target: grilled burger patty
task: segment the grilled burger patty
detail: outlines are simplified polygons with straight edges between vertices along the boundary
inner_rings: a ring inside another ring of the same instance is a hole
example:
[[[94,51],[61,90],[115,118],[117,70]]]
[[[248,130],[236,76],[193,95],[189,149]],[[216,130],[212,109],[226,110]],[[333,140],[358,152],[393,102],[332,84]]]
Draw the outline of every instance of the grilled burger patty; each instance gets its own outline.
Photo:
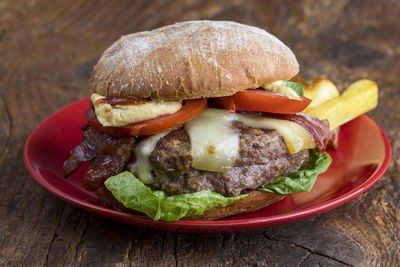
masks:
[[[173,131],[159,140],[150,156],[150,160],[153,165],[155,170],[154,174],[156,182],[151,186],[155,189],[160,189],[171,194],[177,194],[190,193],[207,190],[219,193],[225,196],[235,196],[245,192],[250,189],[255,189],[266,185],[270,183],[280,176],[294,172],[300,169],[308,160],[308,150],[304,150],[296,154],[290,154],[287,149],[282,137],[274,130],[265,131],[255,128],[244,127],[240,122],[235,125],[240,129],[239,154],[234,166],[229,172],[214,172],[197,170],[191,167],[190,142],[189,137],[183,128],[178,129]]]
[[[246,127],[242,123],[237,123],[240,133],[239,154],[234,166],[230,171],[223,173],[197,170],[190,166],[192,161],[190,139],[184,128],[173,130],[158,141],[149,158],[154,167],[154,183],[150,185],[153,189],[159,189],[172,194],[179,194],[190,193],[207,190],[219,193],[225,196],[235,196],[253,189],[267,185],[280,176],[299,170],[308,160],[309,154],[307,149],[293,155],[288,152],[282,137],[274,130],[265,131],[256,128]],[[84,126],[82,130],[84,139],[72,152],[64,166],[67,176],[79,167],[79,162],[90,160],[89,169],[84,177],[85,188],[94,191],[100,187],[106,179],[125,170],[129,170],[136,160],[134,150],[139,140],[135,137],[113,137],[94,131],[90,126]]]

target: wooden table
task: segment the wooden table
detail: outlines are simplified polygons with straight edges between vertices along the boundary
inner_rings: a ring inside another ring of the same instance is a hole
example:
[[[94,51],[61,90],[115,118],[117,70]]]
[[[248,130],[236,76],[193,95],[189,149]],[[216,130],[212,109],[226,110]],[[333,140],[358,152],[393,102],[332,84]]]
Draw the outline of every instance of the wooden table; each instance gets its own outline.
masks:
[[[2,0],[0,6],[0,264],[5,266],[76,265],[133,265],[137,266],[206,265],[216,266],[229,265],[313,266],[320,265],[400,266],[400,181],[400,93],[400,5],[398,1],[222,1],[145,1],[98,1]],[[193,19],[205,19],[232,20],[265,28],[286,42],[295,51],[301,66],[301,76],[308,80],[322,75],[332,80],[342,89],[351,82],[364,77],[376,80],[380,88],[380,106],[368,114],[385,130],[392,142],[393,158],[388,170],[378,183],[367,192],[346,204],[329,212],[302,221],[260,231],[224,234],[209,234],[205,235],[162,232],[132,227],[95,216],[63,202],[38,185],[30,176],[24,166],[22,157],[24,141],[39,122],[60,108],[88,95],[87,84],[92,68],[104,49],[124,34],[150,29],[180,21]]]

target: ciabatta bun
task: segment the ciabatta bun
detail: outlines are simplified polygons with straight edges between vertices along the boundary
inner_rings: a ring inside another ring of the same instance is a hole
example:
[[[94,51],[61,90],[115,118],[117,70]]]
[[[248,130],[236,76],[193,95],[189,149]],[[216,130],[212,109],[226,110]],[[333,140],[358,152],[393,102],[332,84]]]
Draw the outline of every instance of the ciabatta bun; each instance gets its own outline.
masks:
[[[131,96],[156,100],[176,100],[223,96],[231,95],[238,91],[259,87],[264,84],[277,80],[288,80],[298,73],[299,67],[295,56],[289,48],[274,36],[259,28],[228,21],[188,21],[156,29],[151,31],[141,32],[123,36],[104,52],[94,69],[89,85],[92,92],[105,96]]]

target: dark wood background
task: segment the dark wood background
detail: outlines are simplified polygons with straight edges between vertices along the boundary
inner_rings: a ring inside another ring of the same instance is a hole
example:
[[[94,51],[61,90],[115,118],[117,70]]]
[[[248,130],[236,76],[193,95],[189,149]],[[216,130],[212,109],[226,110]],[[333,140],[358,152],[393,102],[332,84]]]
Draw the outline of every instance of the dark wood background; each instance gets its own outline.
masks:
[[[0,231],[0,265],[8,266],[73,265],[119,265],[152,266],[211,265],[329,266],[355,265],[364,266],[400,266],[400,192],[399,188],[400,154],[400,1],[352,1],[348,0],[316,1],[311,0],[297,1],[202,1],[198,0],[184,1],[127,1],[1,0],[0,5]],[[39,186],[30,176],[24,166],[22,157],[24,141],[39,122],[60,108],[88,95],[87,84],[92,68],[102,51],[123,34],[146,30],[180,21],[193,19],[217,19],[232,20],[265,28],[283,40],[295,51],[301,66],[301,76],[310,81],[320,74],[330,79],[342,89],[351,82],[364,77],[377,81],[380,89],[380,106],[368,114],[381,125],[391,139],[393,150],[393,158],[388,170],[379,182],[367,192],[346,204],[329,212],[299,222],[259,231],[227,234],[209,234],[205,235],[162,232],[132,227],[95,216],[63,202]]]

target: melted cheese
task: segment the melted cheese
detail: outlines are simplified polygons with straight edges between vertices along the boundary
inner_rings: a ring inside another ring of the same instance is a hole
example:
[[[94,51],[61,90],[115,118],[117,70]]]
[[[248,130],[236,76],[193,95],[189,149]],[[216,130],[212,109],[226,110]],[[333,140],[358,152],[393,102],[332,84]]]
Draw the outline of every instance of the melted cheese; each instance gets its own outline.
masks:
[[[192,167],[201,170],[220,172],[225,172],[231,169],[235,162],[239,152],[239,134],[238,130],[232,127],[232,123],[236,121],[241,122],[247,126],[267,130],[276,130],[283,138],[290,153],[296,153],[304,149],[314,148],[315,144],[311,135],[302,127],[294,122],[249,114],[228,114],[225,110],[208,108],[197,117],[186,123],[185,128],[189,135],[191,142]]]
[[[159,134],[148,137],[143,140],[139,143],[135,149],[136,163],[135,168],[133,172],[142,182],[146,184],[150,184],[154,181],[153,178],[152,171],[154,168],[150,162],[149,157],[157,143],[160,139],[169,132],[165,132]]]
[[[219,172],[227,172],[233,167],[239,152],[239,141],[240,133],[233,125],[235,121],[241,122],[247,126],[267,130],[276,130],[283,138],[290,153],[296,153],[304,149],[314,148],[315,144],[310,134],[298,124],[294,122],[249,114],[229,114],[225,110],[208,108],[199,115],[185,124],[185,129],[189,136],[191,143],[192,167],[199,170]],[[150,184],[154,181],[152,173],[154,169],[149,159],[149,157],[159,139],[169,133],[167,132],[148,137],[140,142],[135,150],[136,160],[136,164],[133,170],[136,176],[146,184]]]
[[[299,95],[291,88],[284,85],[283,82],[284,81],[276,81],[274,82],[269,84],[265,84],[261,87],[264,89],[270,91],[279,95],[287,97],[293,99],[297,99],[297,100],[301,99]]]
[[[196,117],[185,124],[185,128],[190,138],[191,144],[192,167],[200,170],[220,172],[226,172],[232,168],[237,157],[239,149],[239,131],[232,126],[232,124],[234,117],[226,112],[225,110],[211,109],[207,109]]]
[[[181,101],[149,101],[142,104],[120,105],[100,104],[96,104],[96,100],[103,99],[106,97],[96,94],[91,94],[91,100],[94,104],[96,117],[103,126],[115,126],[117,127],[127,125],[133,123],[150,119],[163,115],[171,114],[177,112],[182,106]]]
[[[237,114],[237,120],[243,123],[247,126],[253,127],[265,130],[276,130],[283,138],[287,147],[288,151],[293,154],[305,149],[315,148],[315,143],[312,137],[309,132],[295,122],[265,117],[249,114]]]

